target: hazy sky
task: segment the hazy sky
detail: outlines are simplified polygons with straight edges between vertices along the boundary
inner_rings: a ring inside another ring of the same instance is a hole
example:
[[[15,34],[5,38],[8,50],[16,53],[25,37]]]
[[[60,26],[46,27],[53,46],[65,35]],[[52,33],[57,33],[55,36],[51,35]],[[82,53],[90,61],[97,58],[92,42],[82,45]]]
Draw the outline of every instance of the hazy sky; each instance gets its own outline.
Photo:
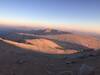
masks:
[[[89,30],[93,30],[97,32],[99,31],[100,33],[100,4],[100,0],[0,0],[0,23],[13,23],[11,24],[15,23],[32,24],[36,23],[39,24],[43,24],[51,26],[58,26],[56,25],[60,26],[73,28],[75,27],[79,29]]]

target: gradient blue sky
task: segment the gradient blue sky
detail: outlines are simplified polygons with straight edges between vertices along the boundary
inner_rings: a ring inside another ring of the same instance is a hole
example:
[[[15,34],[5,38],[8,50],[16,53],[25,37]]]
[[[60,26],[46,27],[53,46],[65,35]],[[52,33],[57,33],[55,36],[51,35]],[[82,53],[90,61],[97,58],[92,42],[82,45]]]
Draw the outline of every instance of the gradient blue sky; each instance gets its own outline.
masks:
[[[100,29],[100,0],[0,0],[0,21],[2,24],[2,20],[4,22],[8,21],[6,20],[13,22],[13,20],[18,22],[23,21],[21,22],[35,23],[35,22],[39,23],[54,24],[58,25],[63,24],[64,26],[71,25],[74,27],[80,26],[86,28],[91,28],[89,27],[95,28],[95,30],[99,27]]]

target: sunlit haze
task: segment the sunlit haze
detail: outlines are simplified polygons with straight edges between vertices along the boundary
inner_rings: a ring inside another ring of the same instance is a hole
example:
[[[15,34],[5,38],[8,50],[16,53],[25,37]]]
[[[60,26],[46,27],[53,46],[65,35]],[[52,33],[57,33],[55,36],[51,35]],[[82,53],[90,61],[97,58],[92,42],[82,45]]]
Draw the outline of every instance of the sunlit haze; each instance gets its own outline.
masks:
[[[77,30],[88,31],[100,33],[100,4],[100,0],[0,0],[0,24],[11,25],[15,25],[20,26],[24,25],[25,26],[43,26],[55,28],[55,27],[63,29],[72,29]]]

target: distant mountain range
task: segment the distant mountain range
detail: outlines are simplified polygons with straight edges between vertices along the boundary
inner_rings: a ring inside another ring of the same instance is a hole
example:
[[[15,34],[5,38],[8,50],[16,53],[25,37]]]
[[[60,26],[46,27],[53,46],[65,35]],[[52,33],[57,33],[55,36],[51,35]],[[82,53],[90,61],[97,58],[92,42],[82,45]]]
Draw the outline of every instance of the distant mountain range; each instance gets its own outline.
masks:
[[[47,29],[44,29],[32,30],[28,32],[33,34],[40,35],[53,35],[60,34],[58,35],[63,34],[71,34],[71,32],[63,31],[55,29],[45,28]]]
[[[84,35],[77,34],[70,32],[59,30],[47,28],[45,29],[39,29],[27,30],[29,31],[25,30],[27,31],[23,30],[25,31],[21,30],[17,31],[19,30],[12,30],[14,29],[10,30],[0,31],[0,37],[4,38],[5,39],[12,40],[13,41],[22,42],[28,39],[32,39],[43,38],[55,40],[65,42],[75,43],[81,45],[82,45],[89,48],[97,48],[95,49],[100,48],[100,40],[96,37],[89,35],[82,34]],[[65,44],[66,47],[71,46],[67,44],[68,45]]]

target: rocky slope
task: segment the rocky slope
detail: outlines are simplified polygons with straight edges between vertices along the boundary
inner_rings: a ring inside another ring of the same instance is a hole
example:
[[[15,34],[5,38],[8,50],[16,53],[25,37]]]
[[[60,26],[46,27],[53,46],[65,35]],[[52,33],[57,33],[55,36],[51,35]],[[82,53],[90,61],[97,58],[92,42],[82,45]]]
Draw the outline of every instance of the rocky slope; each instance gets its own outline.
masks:
[[[54,35],[50,36],[50,35],[46,37],[58,40],[63,41],[74,43],[85,46],[85,47],[97,49],[100,48],[100,39],[98,39],[92,36],[79,35],[75,34],[69,34],[65,35],[67,34],[64,34],[60,35]]]

